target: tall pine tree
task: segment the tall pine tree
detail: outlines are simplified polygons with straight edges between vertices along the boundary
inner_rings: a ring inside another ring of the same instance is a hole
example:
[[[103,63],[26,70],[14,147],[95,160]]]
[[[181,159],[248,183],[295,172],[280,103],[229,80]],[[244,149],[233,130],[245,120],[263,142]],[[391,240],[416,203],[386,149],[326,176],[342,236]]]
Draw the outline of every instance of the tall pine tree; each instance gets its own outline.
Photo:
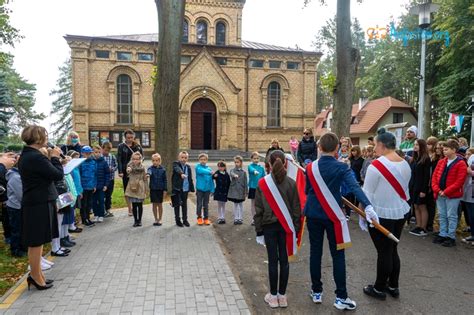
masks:
[[[52,108],[50,114],[56,117],[55,121],[51,124],[53,136],[57,142],[63,141],[66,137],[68,131],[72,129],[72,73],[71,60],[67,59],[59,68],[60,73],[57,82],[57,88],[50,92],[50,96],[56,97],[52,104]]]
[[[12,106],[13,108],[11,101],[10,92],[7,86],[6,81],[6,76],[4,72],[0,70],[0,143],[5,143],[5,138],[7,137],[9,130],[8,125],[9,127],[9,120],[12,114],[11,112]]]

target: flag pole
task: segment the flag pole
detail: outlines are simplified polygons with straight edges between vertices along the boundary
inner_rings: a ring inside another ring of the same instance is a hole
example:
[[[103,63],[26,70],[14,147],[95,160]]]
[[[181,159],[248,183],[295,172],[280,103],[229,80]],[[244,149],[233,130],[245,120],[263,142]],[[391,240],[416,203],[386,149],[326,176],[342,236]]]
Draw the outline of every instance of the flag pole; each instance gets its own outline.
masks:
[[[372,225],[383,234],[387,237],[394,241],[394,242],[399,243],[399,240],[389,231],[384,227],[378,223],[373,221],[372,220]],[[343,203],[349,207],[360,215],[365,219],[366,219],[366,215],[364,211],[360,209],[346,199],[346,198],[342,197]],[[305,172],[306,172],[306,170],[295,162],[291,160],[287,159],[288,161],[292,163],[297,167]]]

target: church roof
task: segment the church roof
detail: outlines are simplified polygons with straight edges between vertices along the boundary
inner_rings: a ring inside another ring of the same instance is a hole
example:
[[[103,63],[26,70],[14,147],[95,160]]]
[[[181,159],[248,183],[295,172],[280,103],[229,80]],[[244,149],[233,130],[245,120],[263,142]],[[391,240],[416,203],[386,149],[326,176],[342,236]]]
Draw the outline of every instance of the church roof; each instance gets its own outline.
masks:
[[[129,42],[158,43],[158,33],[149,33],[147,34],[142,34],[120,35],[94,36],[86,36],[66,35],[66,40],[68,37],[73,38],[78,38],[88,40],[88,39],[105,40],[125,41]],[[301,48],[294,48],[272,45],[250,41],[242,40],[242,46],[236,46],[228,45],[222,47],[235,47],[251,49],[260,50],[274,51],[297,52],[304,52]]]

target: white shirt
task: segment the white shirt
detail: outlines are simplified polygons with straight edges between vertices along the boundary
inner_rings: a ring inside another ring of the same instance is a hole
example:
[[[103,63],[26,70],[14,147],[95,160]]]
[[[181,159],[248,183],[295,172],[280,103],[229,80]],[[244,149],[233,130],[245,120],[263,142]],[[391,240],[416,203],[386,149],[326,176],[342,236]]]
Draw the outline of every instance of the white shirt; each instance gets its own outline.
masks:
[[[385,219],[391,219],[396,220],[404,218],[405,214],[410,210],[410,205],[399,196],[391,185],[379,171],[372,165],[370,165],[367,170],[363,190],[374,208],[378,216]],[[378,160],[385,159],[384,163],[390,163],[398,170],[403,179],[400,183],[405,192],[406,196],[409,196],[409,189],[408,187],[411,176],[411,169],[409,165],[405,160],[398,162],[389,161],[386,157],[382,156]]]
[[[473,187],[472,176],[471,176],[468,174],[465,181],[463,191],[464,191],[464,195],[463,196],[462,201],[472,203],[474,203],[474,198],[472,197]],[[473,163],[474,163],[474,155],[470,155],[472,156],[469,158],[467,163],[470,168]]]

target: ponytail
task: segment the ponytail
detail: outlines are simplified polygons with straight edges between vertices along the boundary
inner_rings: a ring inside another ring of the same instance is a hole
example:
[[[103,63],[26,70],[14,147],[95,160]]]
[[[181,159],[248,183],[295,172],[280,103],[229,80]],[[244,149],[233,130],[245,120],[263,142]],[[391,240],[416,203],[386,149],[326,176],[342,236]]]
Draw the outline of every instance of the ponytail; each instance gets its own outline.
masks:
[[[271,172],[275,179],[277,184],[279,184],[283,182],[287,174],[287,172],[284,165],[285,165],[285,156],[283,152],[279,150],[274,150],[270,155],[269,161],[271,166]]]

